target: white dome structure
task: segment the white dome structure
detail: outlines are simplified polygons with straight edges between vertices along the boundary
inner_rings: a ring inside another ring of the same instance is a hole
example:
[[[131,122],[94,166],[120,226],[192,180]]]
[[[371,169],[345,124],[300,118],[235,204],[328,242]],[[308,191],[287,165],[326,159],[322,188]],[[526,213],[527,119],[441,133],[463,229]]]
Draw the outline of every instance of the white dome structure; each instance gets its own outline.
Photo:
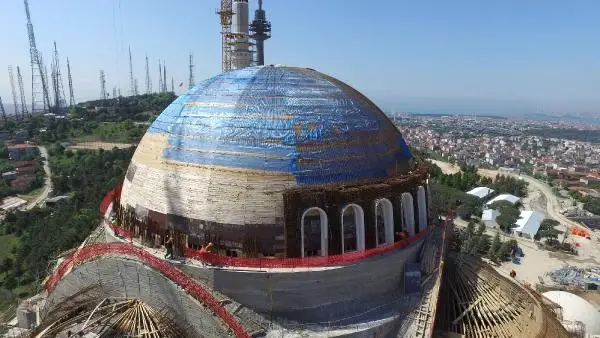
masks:
[[[563,291],[551,291],[543,293],[542,295],[562,307],[562,311],[563,321],[580,321],[585,325],[586,335],[589,336],[600,334],[600,310],[584,299],[574,294]]]

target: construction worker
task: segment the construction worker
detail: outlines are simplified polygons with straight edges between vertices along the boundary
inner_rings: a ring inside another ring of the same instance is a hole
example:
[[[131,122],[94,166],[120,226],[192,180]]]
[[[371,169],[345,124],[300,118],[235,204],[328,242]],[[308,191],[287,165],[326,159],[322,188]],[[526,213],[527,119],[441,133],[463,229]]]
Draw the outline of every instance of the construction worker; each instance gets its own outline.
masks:
[[[169,258],[173,258],[173,240],[172,236],[167,235],[166,241],[165,244],[166,250],[165,259]]]

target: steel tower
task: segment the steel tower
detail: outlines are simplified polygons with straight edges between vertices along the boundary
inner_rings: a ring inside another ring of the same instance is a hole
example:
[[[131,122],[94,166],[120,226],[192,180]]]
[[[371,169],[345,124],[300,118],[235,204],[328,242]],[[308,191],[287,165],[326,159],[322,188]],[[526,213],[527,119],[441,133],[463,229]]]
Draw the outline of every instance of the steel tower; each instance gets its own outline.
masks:
[[[19,89],[21,104],[21,114],[23,119],[26,115],[30,117],[32,116],[30,115],[27,107],[24,89],[22,76],[20,70],[20,68],[21,67],[17,66],[17,77]]]
[[[6,121],[7,121],[6,111],[5,110],[2,100],[1,96],[0,98],[0,111],[2,114],[3,120]]]
[[[103,104],[106,104],[107,97],[106,86],[106,82],[104,70],[100,70],[100,76],[99,74],[100,83],[100,87],[101,99],[103,100]]]
[[[135,82],[133,74],[132,58],[131,49],[129,45],[129,66],[130,84],[130,95],[135,95]]]
[[[16,118],[18,119],[19,117],[19,113],[17,96],[15,86],[14,79],[14,75],[12,65],[9,65],[8,68],[10,81],[12,97],[13,97],[14,113]]]
[[[67,57],[67,61],[68,81],[69,88],[70,102],[70,106],[74,106],[76,104],[75,101],[74,93],[73,88],[71,70],[69,60]]]
[[[256,63],[258,65],[264,65],[264,41],[271,37],[271,23],[266,20],[266,14],[262,7],[262,0],[258,0],[259,8],[255,12],[255,17],[253,21],[250,25],[250,31],[254,33],[250,37],[256,41],[256,52],[257,50]]]
[[[59,55],[57,49],[56,42],[54,42],[54,51],[53,58],[51,66],[52,81],[54,94],[54,113],[61,114],[65,112],[67,107],[62,79],[62,75],[60,70],[60,66]]]
[[[159,59],[159,79],[158,88],[157,92],[162,92],[163,88],[163,78],[162,69],[162,65]]]
[[[194,68],[193,59],[193,54],[190,53],[189,56],[189,80],[188,89],[189,89],[193,88],[195,84],[193,68]]]
[[[30,46],[30,56],[32,75],[32,106],[31,113],[49,111],[50,103],[47,83],[47,79],[45,75],[45,67],[44,69],[42,58],[37,48],[35,38],[33,26],[31,21],[28,0],[24,0],[27,22],[28,35]],[[39,89],[40,85],[42,91],[40,94]],[[43,108],[38,108],[40,106]]]
[[[150,94],[152,91],[152,85],[150,75],[149,67],[149,63],[147,55],[145,57],[145,67],[146,75],[145,73],[146,87],[146,94]]]

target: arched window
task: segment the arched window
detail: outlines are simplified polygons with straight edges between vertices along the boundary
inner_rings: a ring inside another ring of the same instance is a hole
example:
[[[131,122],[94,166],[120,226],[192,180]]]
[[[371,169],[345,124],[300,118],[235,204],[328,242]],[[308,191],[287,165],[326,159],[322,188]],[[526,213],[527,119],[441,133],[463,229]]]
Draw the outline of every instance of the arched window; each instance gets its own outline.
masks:
[[[327,237],[328,229],[328,222],[326,213],[321,209],[317,207],[313,207],[308,209],[303,213],[301,221],[301,257],[320,256],[327,256],[328,252],[328,241]]]
[[[427,213],[427,201],[426,194],[425,190],[423,186],[419,186],[417,191],[418,213],[419,227],[419,231],[421,231],[427,228],[428,224]]]
[[[375,211],[376,233],[376,246],[393,243],[394,238],[393,210],[393,204],[387,199],[383,198],[375,201]]]
[[[364,219],[364,211],[359,205],[353,204],[349,204],[342,209],[341,216],[342,251],[342,253],[356,251],[365,251]]]
[[[402,194],[402,212],[403,226],[405,230],[407,230],[410,236],[414,236],[416,231],[415,231],[414,208],[414,204],[412,195],[406,192]]]

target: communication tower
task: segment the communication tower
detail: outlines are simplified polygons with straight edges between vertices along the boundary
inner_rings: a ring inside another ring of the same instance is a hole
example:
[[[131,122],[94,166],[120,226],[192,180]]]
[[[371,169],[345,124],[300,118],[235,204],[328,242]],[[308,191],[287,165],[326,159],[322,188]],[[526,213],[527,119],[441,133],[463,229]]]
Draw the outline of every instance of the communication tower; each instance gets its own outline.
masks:
[[[259,8],[255,12],[255,17],[249,28],[253,33],[250,37],[256,41],[256,65],[264,65],[264,41],[271,37],[271,23],[266,20],[266,14],[262,7],[262,0],[258,0]]]
[[[159,62],[159,79],[158,88],[157,92],[162,92],[163,90],[163,80],[162,65],[160,59]]]
[[[136,95],[135,84],[133,73],[132,58],[131,49],[129,45],[129,65],[130,85],[130,95]]]
[[[28,110],[26,102],[24,89],[22,76],[20,71],[20,67],[18,65],[17,68],[17,77],[19,89],[21,104],[21,114],[23,119],[26,115],[30,117],[31,117]]]
[[[66,102],[62,80],[62,77],[60,69],[59,54],[58,54],[56,42],[54,42],[54,49],[53,58],[51,66],[52,81],[54,94],[54,112],[58,114],[64,113],[66,110]]]
[[[145,73],[146,79],[146,94],[150,94],[152,91],[152,85],[150,75],[149,67],[149,63],[147,55],[145,57],[145,67],[146,75]]]
[[[32,75],[32,106],[31,113],[48,111],[50,108],[49,92],[47,82],[47,78],[45,73],[45,69],[41,55],[38,50],[36,44],[33,26],[31,21],[28,0],[24,0],[27,22],[27,26],[30,49],[30,56]],[[41,88],[41,94],[40,91],[40,86]]]
[[[100,76],[99,74],[100,84],[100,88],[101,98],[104,102],[102,103],[106,104],[107,97],[106,86],[106,82],[104,70],[100,70]]]
[[[12,65],[9,65],[8,68],[10,81],[12,97],[13,97],[14,113],[16,118],[19,119],[19,113],[17,97],[16,90],[15,91],[14,75]]]
[[[5,110],[2,100],[1,96],[0,98],[0,111],[2,114],[3,120],[6,121],[7,121],[6,111]]]
[[[70,102],[70,106],[74,106],[76,104],[74,94],[72,80],[71,70],[69,60],[67,57],[67,61],[68,81],[69,88]]]
[[[189,80],[188,89],[189,89],[193,88],[195,84],[193,68],[194,68],[193,59],[193,54],[190,53],[189,58]]]

